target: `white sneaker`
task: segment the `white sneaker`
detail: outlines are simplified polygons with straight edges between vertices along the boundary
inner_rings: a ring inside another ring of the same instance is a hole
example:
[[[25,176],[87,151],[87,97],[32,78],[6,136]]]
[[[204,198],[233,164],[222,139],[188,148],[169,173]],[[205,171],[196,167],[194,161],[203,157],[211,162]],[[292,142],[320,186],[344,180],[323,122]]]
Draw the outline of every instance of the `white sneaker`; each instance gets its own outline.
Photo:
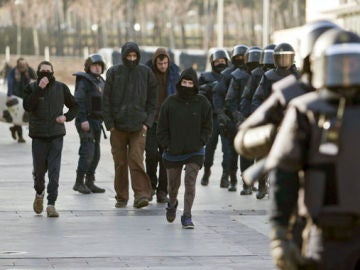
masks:
[[[53,205],[48,205],[46,209],[47,213],[47,216],[50,217],[59,217],[59,213],[56,210],[55,206]]]

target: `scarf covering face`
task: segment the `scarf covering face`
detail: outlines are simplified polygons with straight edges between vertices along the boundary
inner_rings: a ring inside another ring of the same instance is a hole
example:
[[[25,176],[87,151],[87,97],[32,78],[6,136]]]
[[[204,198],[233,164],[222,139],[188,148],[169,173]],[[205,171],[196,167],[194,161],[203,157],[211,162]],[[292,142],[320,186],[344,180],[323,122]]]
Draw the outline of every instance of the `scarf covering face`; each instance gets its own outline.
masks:
[[[199,90],[199,85],[196,72],[191,68],[188,68],[182,72],[178,81],[176,85],[176,88],[178,96],[184,99],[188,99],[198,94]],[[194,87],[185,87],[181,85],[181,81],[184,79],[193,81],[194,85]]]
[[[138,46],[135,42],[126,42],[122,47],[121,51],[122,59],[124,65],[131,68],[136,66],[140,63],[140,59],[141,55],[140,54],[140,50]],[[130,52],[135,52],[137,55],[137,59],[133,61],[129,61],[126,57]]]

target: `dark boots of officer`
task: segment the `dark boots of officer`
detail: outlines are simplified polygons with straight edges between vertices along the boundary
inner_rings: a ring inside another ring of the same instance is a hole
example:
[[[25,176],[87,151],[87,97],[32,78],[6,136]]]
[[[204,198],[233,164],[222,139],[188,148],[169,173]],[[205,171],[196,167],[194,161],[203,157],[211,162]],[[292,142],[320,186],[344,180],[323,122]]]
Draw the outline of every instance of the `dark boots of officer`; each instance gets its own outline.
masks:
[[[263,199],[268,192],[267,187],[267,176],[263,177],[259,180],[259,182],[258,191],[256,195],[256,198],[259,199]]]
[[[87,187],[91,192],[96,193],[104,193],[105,191],[105,189],[99,187],[94,184],[95,180],[95,176],[93,175],[86,175],[85,186],[87,186]]]
[[[220,188],[228,188],[229,184],[229,173],[227,171],[223,171],[220,181]]]
[[[231,172],[230,175],[230,184],[228,188],[228,191],[236,191],[237,189],[237,181],[236,170],[235,172]]]
[[[204,173],[201,181],[201,185],[206,186],[207,186],[209,182],[209,178],[211,174],[211,168],[206,166],[205,168],[204,166]]]
[[[91,192],[89,188],[84,184],[84,178],[85,174],[81,173],[77,173],[76,181],[74,187],[73,185],[73,190],[76,191],[77,191],[83,194],[90,194]]]

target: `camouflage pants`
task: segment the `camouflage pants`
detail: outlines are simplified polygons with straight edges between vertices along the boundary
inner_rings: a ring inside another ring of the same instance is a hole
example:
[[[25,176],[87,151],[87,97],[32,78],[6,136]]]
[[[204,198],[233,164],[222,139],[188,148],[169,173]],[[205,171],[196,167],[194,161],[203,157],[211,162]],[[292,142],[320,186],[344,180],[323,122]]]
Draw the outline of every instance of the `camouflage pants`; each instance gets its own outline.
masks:
[[[196,179],[200,168],[199,164],[192,163],[188,163],[190,164],[185,164],[185,175],[184,180],[185,184],[184,203],[184,216],[191,216],[191,210],[195,196]],[[182,166],[181,167],[167,168],[168,188],[168,192],[171,206],[175,204],[177,199],[178,191],[180,187],[181,182],[181,178]]]

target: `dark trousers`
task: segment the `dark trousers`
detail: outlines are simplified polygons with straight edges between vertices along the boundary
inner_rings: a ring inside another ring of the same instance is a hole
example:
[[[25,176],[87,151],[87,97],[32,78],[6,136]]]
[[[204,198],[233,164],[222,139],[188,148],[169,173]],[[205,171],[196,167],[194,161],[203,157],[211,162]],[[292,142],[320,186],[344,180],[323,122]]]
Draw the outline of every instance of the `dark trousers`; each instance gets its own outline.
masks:
[[[196,180],[200,166],[195,163],[189,163],[185,165],[185,175],[184,180],[185,184],[184,201],[184,210],[183,212],[184,216],[191,216],[191,211],[195,196]],[[168,189],[170,204],[175,206],[177,199],[178,192],[181,182],[181,173],[184,166],[179,166],[181,167],[167,168],[168,184]]]
[[[47,195],[48,204],[53,205],[55,204],[58,194],[59,178],[61,163],[61,156],[63,145],[63,137],[59,137],[51,140],[37,139],[35,137],[32,141],[33,172],[34,184],[34,188],[39,195],[44,191],[45,187],[45,175],[47,171],[48,173],[49,182],[47,186],[47,190],[48,196]]]
[[[205,149],[205,154],[204,167],[211,167],[213,164],[214,160],[214,156],[218,141],[219,136],[220,136],[222,145],[223,159],[221,164],[223,169],[223,171],[227,171],[229,168],[229,160],[231,160],[230,152],[229,143],[228,139],[225,137],[220,135],[218,123],[217,118],[216,116],[213,116],[213,124],[211,137],[210,137]]]
[[[147,131],[145,151],[145,157],[146,171],[151,181],[152,189],[158,193],[162,193],[162,195],[167,195],[167,180],[166,169],[164,165],[161,157],[164,150],[160,146],[156,136],[156,131],[157,125],[155,122],[152,127]],[[157,175],[159,167],[159,177]]]
[[[120,131],[115,129],[110,135],[111,149],[114,161],[115,173],[114,186],[117,200],[128,201],[129,197],[129,190],[128,169],[130,170],[131,180],[131,185],[134,192],[135,200],[142,198],[150,198],[151,194],[151,184],[148,176],[145,171],[144,164],[144,157],[146,134],[144,130],[133,132]]]
[[[330,237],[326,237],[325,235],[326,230],[322,230],[315,225],[312,225],[309,231],[307,239],[304,239],[304,256],[314,262],[310,267],[304,269],[325,270],[357,270],[360,265],[360,228],[359,224],[355,229],[352,230],[352,235],[347,239],[340,240]],[[339,233],[348,233],[350,229],[339,228]]]
[[[81,129],[81,123],[76,121],[76,126],[80,139],[80,145],[78,153],[79,157],[77,169],[77,173],[81,174],[94,175],[100,159],[100,151],[101,129],[101,123],[90,123],[90,131],[85,131]]]

